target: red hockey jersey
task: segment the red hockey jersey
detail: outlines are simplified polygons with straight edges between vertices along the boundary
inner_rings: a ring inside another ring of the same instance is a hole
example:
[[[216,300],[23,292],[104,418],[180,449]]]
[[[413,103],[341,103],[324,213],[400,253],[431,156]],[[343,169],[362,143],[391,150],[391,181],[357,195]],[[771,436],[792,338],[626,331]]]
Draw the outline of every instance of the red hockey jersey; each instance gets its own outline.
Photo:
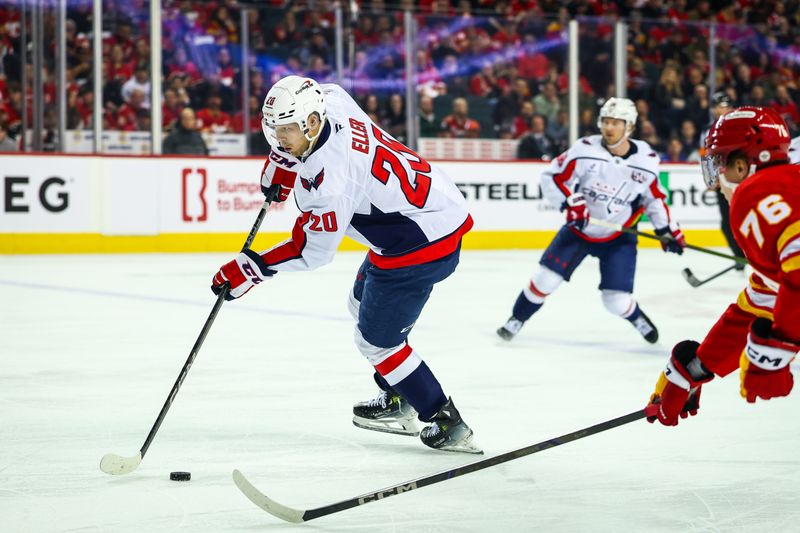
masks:
[[[736,303],[730,306],[711,330],[698,350],[698,357],[709,370],[723,376],[738,368],[740,354],[744,348],[750,324],[755,317],[761,316],[774,320],[773,330],[776,335],[786,340],[800,343],[800,165],[779,165],[758,171],[737,187],[731,201],[730,220],[731,228],[736,239],[754,270],[747,287],[740,293]]]

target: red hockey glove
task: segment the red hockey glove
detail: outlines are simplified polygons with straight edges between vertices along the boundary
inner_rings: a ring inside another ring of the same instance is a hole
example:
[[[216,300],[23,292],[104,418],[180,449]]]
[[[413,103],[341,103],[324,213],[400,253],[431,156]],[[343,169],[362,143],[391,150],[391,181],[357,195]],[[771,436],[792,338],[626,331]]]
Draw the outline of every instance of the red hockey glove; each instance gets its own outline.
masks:
[[[666,368],[660,375],[655,389],[645,410],[649,422],[660,421],[663,425],[674,426],[678,424],[678,418],[685,418],[696,415],[698,411],[702,385],[714,378],[712,373],[703,367],[696,354],[699,343],[687,340],[679,343],[674,347]]]
[[[213,278],[211,289],[217,296],[226,284],[230,287],[225,299],[232,300],[240,297],[257,284],[273,276],[277,272],[269,269],[258,254],[250,249],[246,249],[233,260],[223,265]]]
[[[273,153],[271,152],[269,157],[266,162],[262,171],[261,184],[261,189],[263,193],[268,201],[282,202],[286,200],[293,189],[297,177],[297,173],[285,169],[272,162]],[[277,158],[283,159],[281,155],[276,155]]]
[[[661,228],[655,230],[655,234],[659,236],[669,235],[669,240],[661,240],[661,247],[666,252],[671,252],[680,255],[682,254],[687,244],[684,235],[676,223],[673,227],[668,226]]]
[[[581,193],[575,193],[567,197],[565,204],[567,224],[579,230],[585,228],[589,221],[589,212],[584,195]]]
[[[740,361],[740,378],[741,382],[740,393],[749,403],[754,403],[758,397],[763,400],[789,395],[793,387],[793,376],[790,370],[790,364],[800,350],[800,345],[774,337],[772,330],[772,321],[766,318],[756,318],[751,325],[746,347],[742,354]]]

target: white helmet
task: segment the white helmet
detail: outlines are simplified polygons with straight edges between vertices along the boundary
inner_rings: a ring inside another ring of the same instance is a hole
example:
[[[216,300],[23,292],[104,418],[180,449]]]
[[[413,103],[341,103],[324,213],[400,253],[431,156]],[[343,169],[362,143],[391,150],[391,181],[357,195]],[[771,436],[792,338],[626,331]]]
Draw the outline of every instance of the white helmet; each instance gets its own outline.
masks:
[[[274,146],[278,144],[275,132],[277,126],[297,123],[308,140],[313,142],[313,138],[309,136],[308,117],[313,113],[317,113],[323,125],[326,118],[325,101],[323,92],[319,84],[310,78],[291,75],[281,79],[274,84],[265,97],[262,109],[262,128],[267,141]]]
[[[626,121],[626,136],[629,136],[633,131],[635,127],[638,115],[634,102],[631,99],[612,97],[607,100],[601,108],[597,120],[597,127],[601,130],[603,118],[612,118]]]

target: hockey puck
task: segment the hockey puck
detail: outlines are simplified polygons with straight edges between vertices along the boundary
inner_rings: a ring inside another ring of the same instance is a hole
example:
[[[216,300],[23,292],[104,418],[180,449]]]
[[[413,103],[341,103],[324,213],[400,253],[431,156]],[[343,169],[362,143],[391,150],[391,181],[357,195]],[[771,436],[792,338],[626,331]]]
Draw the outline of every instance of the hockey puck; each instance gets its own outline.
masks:
[[[170,480],[175,481],[189,481],[191,478],[191,473],[189,472],[181,472],[175,471],[177,472],[171,472],[170,475]]]

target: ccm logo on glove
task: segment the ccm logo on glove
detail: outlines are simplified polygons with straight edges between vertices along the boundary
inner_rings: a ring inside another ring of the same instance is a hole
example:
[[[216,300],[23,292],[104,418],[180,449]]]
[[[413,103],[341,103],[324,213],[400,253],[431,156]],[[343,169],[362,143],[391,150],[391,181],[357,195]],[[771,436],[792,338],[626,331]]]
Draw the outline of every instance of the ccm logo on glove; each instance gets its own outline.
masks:
[[[242,296],[257,284],[273,276],[277,272],[268,268],[259,254],[249,249],[246,249],[233,260],[223,265],[213,278],[211,289],[218,296],[226,285],[230,288],[225,296],[226,300],[236,299]]]

